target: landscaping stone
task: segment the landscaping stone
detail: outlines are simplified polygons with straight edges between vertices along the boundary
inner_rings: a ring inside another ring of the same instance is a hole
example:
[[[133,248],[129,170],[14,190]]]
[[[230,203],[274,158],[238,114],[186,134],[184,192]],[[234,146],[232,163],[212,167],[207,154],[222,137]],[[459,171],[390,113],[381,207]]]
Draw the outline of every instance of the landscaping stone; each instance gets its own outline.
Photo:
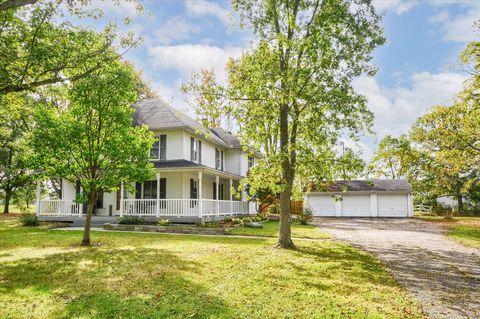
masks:
[[[216,228],[212,228],[200,227],[192,225],[170,225],[166,226],[154,225],[129,225],[121,224],[107,223],[102,227],[107,230],[135,231],[146,232],[175,233],[190,234],[197,234],[218,235],[222,235],[227,234],[228,229],[221,227]]]
[[[244,227],[253,228],[263,228],[263,225],[261,223],[255,222],[248,222],[244,224]]]

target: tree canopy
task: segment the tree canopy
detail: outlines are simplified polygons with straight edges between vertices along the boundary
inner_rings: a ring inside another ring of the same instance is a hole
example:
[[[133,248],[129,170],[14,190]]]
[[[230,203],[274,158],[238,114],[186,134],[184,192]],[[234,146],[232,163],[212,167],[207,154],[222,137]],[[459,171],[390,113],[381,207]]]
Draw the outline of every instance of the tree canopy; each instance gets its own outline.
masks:
[[[88,205],[83,244],[90,245],[89,229],[96,191],[110,191],[118,189],[122,182],[143,181],[152,175],[152,165],[149,160],[148,152],[154,140],[153,133],[148,131],[147,127],[132,127],[131,106],[137,98],[135,83],[135,75],[133,69],[125,63],[111,62],[99,70],[77,81],[70,86],[67,93],[67,104],[63,109],[48,103],[36,110],[35,115],[36,127],[32,134],[30,144],[33,150],[33,158],[37,167],[43,169],[46,176],[58,176],[72,182],[80,182],[84,192],[88,194]]]
[[[280,189],[280,230],[278,246],[288,248],[293,247],[290,232],[290,203],[294,181],[298,178],[315,179],[332,178],[342,170],[335,170],[335,162],[339,159],[334,147],[342,133],[353,137],[371,126],[372,114],[368,109],[364,97],[356,93],[352,86],[352,79],[364,73],[373,74],[375,70],[370,63],[372,50],[384,42],[378,16],[369,1],[275,0],[261,1],[234,0],[231,5],[240,15],[245,26],[250,27],[256,36],[258,44],[243,53],[240,58],[231,60],[228,65],[228,95],[232,113],[239,126],[239,134],[245,144],[261,148],[265,151],[265,157],[258,162],[251,176],[261,176],[262,183],[255,183],[261,179],[247,181],[251,188],[264,187],[265,183]]]

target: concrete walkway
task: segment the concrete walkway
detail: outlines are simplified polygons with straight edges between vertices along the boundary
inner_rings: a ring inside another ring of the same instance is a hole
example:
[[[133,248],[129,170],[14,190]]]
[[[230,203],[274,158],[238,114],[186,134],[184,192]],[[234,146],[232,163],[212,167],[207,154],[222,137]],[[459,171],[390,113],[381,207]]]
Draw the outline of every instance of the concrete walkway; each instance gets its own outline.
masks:
[[[315,218],[314,223],[323,230],[332,234],[337,240],[347,242],[376,255],[385,263],[400,283],[408,290],[415,294],[422,304],[425,312],[430,318],[480,318],[480,250],[463,246],[445,237],[446,230],[444,225],[412,219],[324,218]]]

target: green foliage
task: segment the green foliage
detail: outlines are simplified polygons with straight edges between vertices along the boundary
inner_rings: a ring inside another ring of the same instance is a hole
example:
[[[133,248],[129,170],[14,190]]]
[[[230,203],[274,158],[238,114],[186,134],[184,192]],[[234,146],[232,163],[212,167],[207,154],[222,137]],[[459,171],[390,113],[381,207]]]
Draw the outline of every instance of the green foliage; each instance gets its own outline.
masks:
[[[21,225],[28,227],[34,226],[38,226],[39,224],[38,218],[35,214],[27,213],[22,213],[20,220]]]
[[[167,219],[161,219],[158,221],[158,225],[163,226],[167,226],[171,224],[171,222]]]
[[[192,96],[186,101],[194,108],[197,118],[206,128],[219,127],[223,118],[228,115],[225,109],[225,102],[217,88],[217,84],[215,78],[215,74],[213,70],[203,69],[198,73],[193,73],[189,83],[182,84],[181,89],[183,93]]]
[[[82,7],[90,1],[65,1],[63,6],[54,0],[38,1],[32,5],[0,10],[0,30],[2,31],[0,39],[0,94],[28,91],[45,85],[67,81],[74,81],[87,76],[110,61],[118,59],[118,55],[113,49],[114,42],[123,48],[135,46],[139,41],[132,34],[124,35],[118,35],[116,25],[112,22],[100,33],[74,24],[70,21],[63,23],[61,17],[68,13],[81,18],[87,16],[95,18],[103,14],[100,10],[91,10]]]
[[[20,196],[18,192],[22,189],[25,196],[31,195],[30,188],[33,182],[27,157],[30,149],[26,142],[26,138],[32,126],[32,116],[33,112],[32,108],[37,102],[26,94],[16,93],[7,95],[0,95],[0,192],[4,193],[6,205],[3,212],[8,212],[9,203],[14,197],[15,193]]]
[[[117,62],[103,66],[102,70],[76,82],[69,88],[67,98],[69,102],[67,107],[63,109],[54,108],[50,102],[38,108],[35,113],[36,129],[33,133],[30,143],[34,151],[33,160],[37,167],[42,168],[48,176],[59,176],[73,182],[79,180],[86,193],[94,189],[101,189],[106,192],[118,189],[120,182],[143,181],[152,175],[152,165],[149,160],[148,153],[154,139],[147,127],[132,127],[131,106],[136,99],[134,84],[134,73],[130,66]]]
[[[145,223],[142,217],[138,216],[126,215],[121,216],[117,217],[117,222],[118,224],[133,225],[141,225]]]
[[[304,208],[302,212],[297,216],[297,221],[302,225],[308,225],[313,219],[313,214],[310,208]]]
[[[418,155],[411,145],[411,141],[407,135],[402,135],[398,138],[387,135],[380,141],[378,149],[374,154],[368,168],[370,173],[376,177],[384,177],[394,179],[406,178],[408,177],[413,164],[416,162]]]

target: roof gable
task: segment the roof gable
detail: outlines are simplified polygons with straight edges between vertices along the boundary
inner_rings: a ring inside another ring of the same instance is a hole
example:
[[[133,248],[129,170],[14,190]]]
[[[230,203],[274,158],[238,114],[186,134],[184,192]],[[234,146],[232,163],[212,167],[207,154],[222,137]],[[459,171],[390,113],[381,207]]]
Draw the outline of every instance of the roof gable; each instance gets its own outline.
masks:
[[[133,114],[133,126],[140,126],[144,124],[148,126],[150,130],[155,130],[181,128],[186,129],[197,135],[201,136],[212,143],[225,147],[229,147],[228,143],[224,141],[211,131],[205,128],[199,123],[184,113],[170,106],[160,99],[148,99],[135,103],[132,107],[136,110]]]

